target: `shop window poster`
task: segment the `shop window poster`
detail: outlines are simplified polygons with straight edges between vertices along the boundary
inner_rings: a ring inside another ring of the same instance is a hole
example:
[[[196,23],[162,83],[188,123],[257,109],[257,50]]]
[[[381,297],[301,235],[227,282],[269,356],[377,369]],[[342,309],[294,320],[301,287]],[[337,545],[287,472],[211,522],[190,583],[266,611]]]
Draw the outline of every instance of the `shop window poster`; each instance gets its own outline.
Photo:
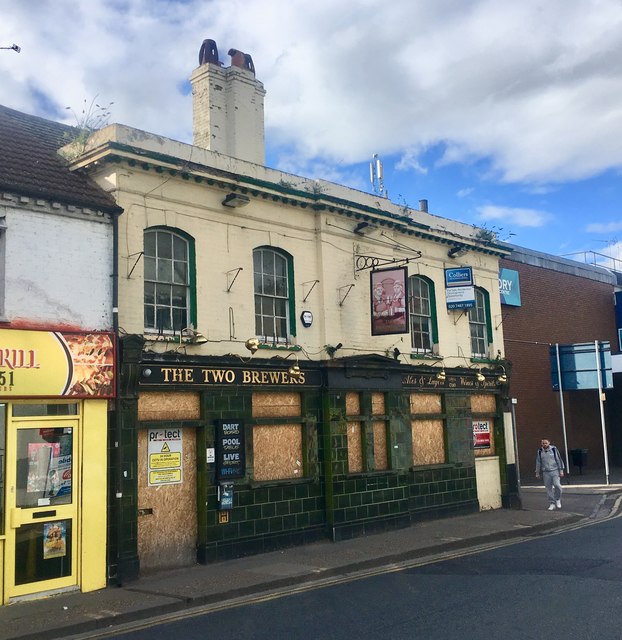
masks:
[[[44,560],[54,558],[66,556],[66,523],[62,522],[52,522],[43,524],[43,556]]]
[[[28,443],[28,463],[27,492],[39,494],[44,497],[57,497],[71,493],[72,475],[72,455],[61,455],[61,443]]]
[[[408,299],[407,280],[407,271],[405,267],[390,269],[378,270],[370,272],[371,304],[371,335],[384,335],[404,333],[409,332],[407,303]]]

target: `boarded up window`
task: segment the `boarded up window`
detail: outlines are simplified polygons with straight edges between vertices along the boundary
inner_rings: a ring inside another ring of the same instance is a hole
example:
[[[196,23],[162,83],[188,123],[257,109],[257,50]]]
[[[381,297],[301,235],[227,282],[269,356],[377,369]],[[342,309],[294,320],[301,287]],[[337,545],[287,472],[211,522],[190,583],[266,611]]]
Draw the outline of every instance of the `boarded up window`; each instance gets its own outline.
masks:
[[[473,414],[496,414],[496,399],[494,395],[490,394],[477,394],[471,396],[471,410]],[[474,419],[474,422],[479,422],[488,423],[489,429],[490,446],[484,448],[480,446],[474,449],[475,457],[482,457],[495,455],[494,426],[494,418],[491,416],[479,421]],[[474,435],[474,446],[475,444],[475,433]]]
[[[374,452],[374,466],[375,470],[386,470],[388,467],[387,442],[386,423],[383,421],[374,421],[373,424]]]
[[[258,481],[280,480],[303,477],[302,438],[302,424],[283,424],[277,423],[268,425],[254,425],[253,430],[253,457],[254,479]],[[294,392],[278,392],[274,393],[252,393],[252,415],[256,418],[278,418],[299,417],[301,413],[301,394]]]
[[[412,393],[410,396],[410,412],[413,413],[423,414],[442,413],[442,407],[441,396],[438,394],[432,394]]]
[[[442,398],[440,394],[431,394],[411,393],[410,398],[410,410],[413,415],[411,421],[412,443],[412,457],[414,466],[437,464],[442,464],[446,462],[444,430],[444,424],[442,419],[435,417],[426,418],[425,414],[433,415],[442,413]]]
[[[354,473],[363,471],[363,447],[362,426],[360,422],[356,421],[348,421],[347,426],[348,469],[350,473]],[[346,416],[361,416],[360,398],[360,394],[356,392],[348,392],[346,395]]]
[[[200,419],[200,397],[198,393],[190,392],[143,392],[139,395],[138,406],[138,419],[143,421],[156,420],[167,420]]]
[[[363,471],[362,431],[360,422],[348,422],[347,427],[348,466],[349,473],[359,472]]]
[[[381,415],[385,414],[385,398],[384,393],[376,392],[372,394],[371,398],[372,400],[372,415]]]
[[[385,421],[375,421],[372,423],[373,433],[374,457],[374,468],[376,471],[388,469],[387,436],[387,425]],[[376,416],[385,414],[385,395],[381,392],[375,392],[371,394],[371,401],[372,415]]]
[[[475,431],[474,434],[474,451],[476,457],[494,456],[495,454],[494,425],[494,420],[490,417],[485,420],[473,420],[474,426],[477,422],[478,425],[488,425],[488,434],[483,434],[488,436],[490,443],[489,447],[476,446],[477,443]],[[481,443],[482,434],[481,430],[478,437]]]
[[[496,413],[496,403],[495,396],[490,394],[471,395],[471,409],[472,413]]]
[[[301,397],[299,393],[291,392],[280,392],[278,393],[253,393],[252,398],[252,413],[253,417],[280,417],[301,416]]]
[[[346,395],[346,416],[358,416],[361,414],[360,405],[360,397],[359,393],[355,392],[348,392]]]
[[[255,425],[253,432],[254,478],[259,481],[278,480],[303,477],[302,454],[302,428],[300,424],[282,424],[280,425]]]
[[[445,452],[443,424],[442,420],[437,420],[433,419],[429,420],[412,420],[411,422],[413,449],[413,464],[416,466],[420,465],[441,464],[445,462]]]

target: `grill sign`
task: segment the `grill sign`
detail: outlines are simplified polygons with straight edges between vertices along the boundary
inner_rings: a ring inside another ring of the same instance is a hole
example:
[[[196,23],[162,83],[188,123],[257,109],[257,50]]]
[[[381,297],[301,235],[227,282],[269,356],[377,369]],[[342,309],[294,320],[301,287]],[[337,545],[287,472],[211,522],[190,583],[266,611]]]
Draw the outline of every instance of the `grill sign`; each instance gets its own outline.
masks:
[[[216,448],[217,454],[216,458],[218,479],[223,480],[245,477],[245,470],[244,428],[243,423],[233,420],[218,420],[216,424]]]

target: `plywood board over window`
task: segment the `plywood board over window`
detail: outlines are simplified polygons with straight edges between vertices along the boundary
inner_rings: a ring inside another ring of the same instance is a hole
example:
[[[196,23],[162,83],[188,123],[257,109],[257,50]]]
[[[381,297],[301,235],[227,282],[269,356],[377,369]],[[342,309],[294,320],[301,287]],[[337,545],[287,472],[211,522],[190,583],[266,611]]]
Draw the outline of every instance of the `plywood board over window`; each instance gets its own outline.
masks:
[[[410,393],[410,412],[418,414],[437,414],[442,413],[442,403],[441,394]]]
[[[293,392],[280,392],[276,393],[252,393],[252,413],[253,417],[280,417],[301,416],[301,394]]]
[[[200,397],[198,393],[190,392],[143,392],[139,395],[138,406],[138,419],[142,421],[159,420],[195,420],[200,419]]]
[[[473,414],[496,414],[496,399],[494,395],[490,394],[476,394],[471,396],[471,410]],[[494,419],[491,417],[485,419],[489,422],[490,428],[490,440],[491,446],[487,448],[480,448],[474,450],[476,457],[483,457],[496,455],[496,450],[494,436]]]
[[[360,394],[356,392],[348,392],[346,395],[346,416],[356,416],[361,415],[360,402]]]
[[[374,464],[375,470],[384,470],[388,469],[387,441],[386,424],[384,421],[375,421],[372,423],[373,431],[374,453]]]
[[[380,392],[375,392],[371,394],[372,412],[373,415],[381,415],[385,414],[385,397],[384,393]]]
[[[302,446],[302,428],[300,424],[281,424],[279,425],[254,425],[253,433],[254,479],[258,481],[280,480],[303,477]]]
[[[362,431],[360,422],[356,422],[352,421],[347,423],[347,436],[348,458],[348,469],[350,473],[354,473],[363,471]]]
[[[442,420],[434,419],[411,420],[413,456],[413,465],[418,466],[422,465],[439,464],[445,463],[445,449],[443,425]]]
[[[422,417],[411,420],[412,446],[412,457],[414,466],[418,466],[434,464],[442,464],[446,462],[446,458],[443,420],[439,418],[425,418],[425,413],[431,416],[442,414],[442,398],[440,394],[420,393],[410,393],[410,408],[411,414],[417,414]]]
[[[363,445],[362,426],[360,422],[355,421],[347,422],[348,469],[350,473],[355,473],[363,471]],[[356,392],[346,392],[346,416],[357,416],[361,415],[360,393]]]
[[[488,394],[476,394],[471,396],[471,409],[472,413],[496,413],[496,400],[494,395]]]

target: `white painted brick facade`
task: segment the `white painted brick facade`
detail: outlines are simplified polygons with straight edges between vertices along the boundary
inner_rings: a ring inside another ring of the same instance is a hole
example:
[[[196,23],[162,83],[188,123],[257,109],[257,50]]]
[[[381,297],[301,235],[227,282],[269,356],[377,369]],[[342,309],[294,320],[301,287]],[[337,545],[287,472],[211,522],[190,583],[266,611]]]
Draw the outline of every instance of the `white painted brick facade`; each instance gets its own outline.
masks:
[[[75,217],[25,209],[7,207],[6,214],[5,312],[4,319],[13,322],[48,323],[52,325],[68,325],[88,330],[111,330],[112,323],[112,227],[110,223],[89,218],[81,219]]]
[[[125,210],[120,219],[120,327],[127,333],[143,334],[143,230],[160,224],[182,230],[195,239],[197,284],[197,329],[210,341],[202,345],[185,345],[186,352],[207,355],[236,354],[249,357],[243,341],[255,336],[252,251],[265,244],[286,251],[294,257],[296,335],[291,341],[303,348],[303,355],[313,359],[326,358],[325,346],[341,342],[344,346],[338,355],[391,354],[396,346],[409,362],[410,335],[371,336],[369,270],[355,272],[355,254],[365,254],[398,259],[413,256],[392,243],[392,239],[421,252],[423,256],[408,263],[408,275],[423,274],[435,283],[440,353],[448,367],[469,365],[471,351],[468,313],[445,310],[444,267],[473,266],[475,284],[484,288],[490,295],[493,335],[492,354],[504,350],[498,287],[498,256],[472,251],[455,261],[447,257],[448,244],[407,235],[382,226],[363,237],[352,232],[358,220],[334,213],[318,212],[256,195],[245,208],[233,209],[221,205],[227,190],[206,183],[141,168],[116,164],[107,166],[97,178],[102,185],[116,184],[118,202]],[[443,220],[452,230],[451,238],[467,237],[472,227]],[[314,324],[305,329],[299,320],[302,310],[310,310],[314,315]],[[228,293],[228,273],[240,268],[240,272]],[[149,348],[162,351],[173,347],[170,343],[152,343]],[[320,280],[304,303],[303,299],[314,280]],[[435,218],[422,212],[412,212],[427,222]],[[362,198],[360,192],[345,190],[354,198]],[[353,286],[344,300],[348,286]]]

